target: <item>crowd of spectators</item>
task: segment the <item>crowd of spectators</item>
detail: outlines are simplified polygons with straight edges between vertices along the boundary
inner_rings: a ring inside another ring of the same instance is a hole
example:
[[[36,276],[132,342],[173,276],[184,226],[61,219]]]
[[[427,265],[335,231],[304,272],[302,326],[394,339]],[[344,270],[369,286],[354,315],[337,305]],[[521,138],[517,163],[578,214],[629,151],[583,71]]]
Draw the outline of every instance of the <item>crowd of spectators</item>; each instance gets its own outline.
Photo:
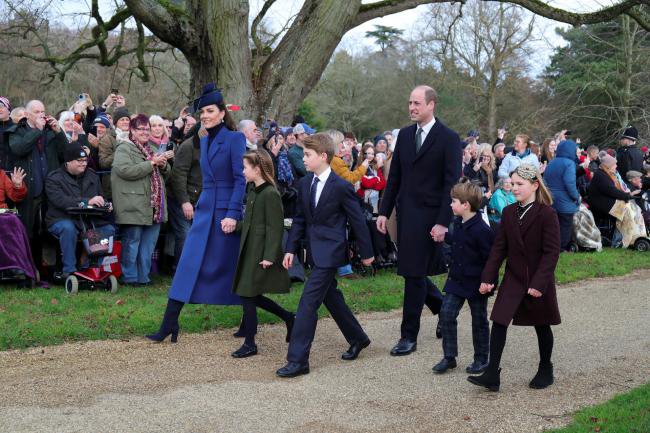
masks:
[[[152,268],[167,252],[171,273],[180,256],[201,190],[200,150],[199,139],[207,133],[187,109],[172,117],[131,113],[123,96],[113,93],[97,106],[85,92],[67,109],[56,112],[39,100],[27,101],[23,107],[14,107],[8,98],[0,96],[0,209],[16,208],[27,242],[15,244],[15,254],[29,257],[44,278],[48,266],[59,272],[51,278],[62,279],[84,266],[84,259],[76,256],[76,247],[81,229],[78,221],[66,210],[81,204],[109,208],[109,216],[96,218],[94,225],[104,233],[117,235],[122,241],[122,284],[148,285]],[[572,239],[574,215],[585,205],[596,215],[616,219],[617,234],[615,245],[629,246],[636,236],[644,236],[649,216],[643,194],[650,186],[650,158],[647,147],[639,147],[638,131],[629,126],[621,135],[620,142],[612,146],[582,146],[579,139],[573,141],[569,131],[562,131],[538,145],[526,134],[517,134],[510,140],[507,130],[499,129],[495,144],[483,143],[478,130],[471,130],[464,141],[462,175],[480,186],[484,194],[481,209],[482,217],[494,228],[499,224],[503,209],[515,201],[509,176],[521,163],[532,164],[540,170],[551,192],[560,223],[562,248],[567,249]],[[330,167],[339,176],[354,185],[373,237],[377,266],[390,266],[398,259],[394,215],[388,223],[388,235],[379,234],[375,224],[399,130],[385,131],[369,140],[359,141],[352,131],[327,130],[337,147]],[[290,125],[282,126],[271,120],[260,126],[250,119],[241,120],[236,128],[245,135],[247,149],[265,148],[274,163],[276,183],[283,200],[285,219],[293,216],[297,192],[295,182],[307,174],[303,161],[303,140],[316,131],[297,115]],[[44,259],[43,249],[49,235],[58,241],[58,266]],[[351,265],[338,269],[341,277],[357,278]]]

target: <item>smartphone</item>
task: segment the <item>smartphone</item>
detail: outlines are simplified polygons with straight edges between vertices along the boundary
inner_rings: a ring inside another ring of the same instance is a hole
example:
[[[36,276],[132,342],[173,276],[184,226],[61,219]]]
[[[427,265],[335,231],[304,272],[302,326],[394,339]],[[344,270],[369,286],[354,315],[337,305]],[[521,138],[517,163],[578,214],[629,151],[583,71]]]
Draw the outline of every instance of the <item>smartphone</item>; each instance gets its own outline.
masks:
[[[115,88],[112,88],[111,90],[111,94],[113,94],[118,95],[119,93],[119,89]]]
[[[170,141],[166,146],[165,151],[173,151],[174,143]]]
[[[74,121],[78,123],[78,124],[82,124],[82,118],[81,114],[75,113],[74,116]]]
[[[565,137],[570,137],[572,135],[572,131],[571,130],[567,130],[565,133]]]

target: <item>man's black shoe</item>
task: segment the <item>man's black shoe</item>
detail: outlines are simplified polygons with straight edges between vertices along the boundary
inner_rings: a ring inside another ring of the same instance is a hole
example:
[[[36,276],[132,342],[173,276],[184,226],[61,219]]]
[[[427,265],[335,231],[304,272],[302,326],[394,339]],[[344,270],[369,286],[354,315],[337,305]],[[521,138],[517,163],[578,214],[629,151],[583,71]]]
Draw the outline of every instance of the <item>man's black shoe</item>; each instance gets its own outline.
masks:
[[[301,375],[305,375],[309,373],[309,363],[304,363],[288,362],[285,366],[281,368],[276,371],[276,375],[283,378],[290,378],[295,377]]]
[[[417,342],[402,338],[391,350],[390,353],[393,356],[402,356],[407,355],[417,350]]]
[[[370,340],[368,339],[360,343],[358,342],[353,343],[346,352],[343,353],[341,357],[344,360],[352,360],[356,359],[362,350],[370,345]]]
[[[449,358],[443,358],[439,363],[435,365],[432,369],[434,373],[441,374],[445,373],[447,370],[452,369],[457,367],[457,364],[455,358],[447,359]]]

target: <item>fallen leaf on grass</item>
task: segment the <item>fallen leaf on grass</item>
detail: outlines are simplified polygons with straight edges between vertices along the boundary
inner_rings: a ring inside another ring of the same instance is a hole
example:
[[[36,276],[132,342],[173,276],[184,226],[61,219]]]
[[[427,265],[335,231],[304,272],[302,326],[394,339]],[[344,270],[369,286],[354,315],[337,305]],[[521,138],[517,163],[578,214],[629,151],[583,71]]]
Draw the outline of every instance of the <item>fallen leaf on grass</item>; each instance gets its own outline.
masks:
[[[598,422],[598,418],[596,417],[590,417],[590,421],[596,423],[594,422]]]
[[[116,305],[122,305],[126,302],[122,299],[119,299],[116,301]]]
[[[57,305],[58,304],[58,300],[54,298],[52,298],[50,302],[52,306],[53,305]]]
[[[464,415],[463,420],[468,421],[471,419],[470,416],[465,416]]]
[[[601,431],[601,427],[599,426],[598,426],[594,428],[594,432],[599,432]]]

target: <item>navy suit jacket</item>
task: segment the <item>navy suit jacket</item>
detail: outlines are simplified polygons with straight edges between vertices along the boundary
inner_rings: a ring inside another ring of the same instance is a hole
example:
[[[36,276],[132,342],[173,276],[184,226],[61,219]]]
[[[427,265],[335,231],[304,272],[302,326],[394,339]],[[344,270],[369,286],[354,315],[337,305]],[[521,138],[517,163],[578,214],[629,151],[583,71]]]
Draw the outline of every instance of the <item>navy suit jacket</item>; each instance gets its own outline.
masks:
[[[293,220],[286,248],[287,253],[297,254],[301,239],[306,239],[308,251],[315,266],[325,268],[337,268],[349,263],[347,239],[347,223],[349,223],[356,237],[356,240],[362,259],[371,258],[374,254],[366,221],[362,213],[358,198],[351,184],[341,178],[332,171],[329,176],[323,188],[318,203],[313,213],[310,206],[310,190],[314,175],[310,173],[298,182],[298,200],[296,214]]]

